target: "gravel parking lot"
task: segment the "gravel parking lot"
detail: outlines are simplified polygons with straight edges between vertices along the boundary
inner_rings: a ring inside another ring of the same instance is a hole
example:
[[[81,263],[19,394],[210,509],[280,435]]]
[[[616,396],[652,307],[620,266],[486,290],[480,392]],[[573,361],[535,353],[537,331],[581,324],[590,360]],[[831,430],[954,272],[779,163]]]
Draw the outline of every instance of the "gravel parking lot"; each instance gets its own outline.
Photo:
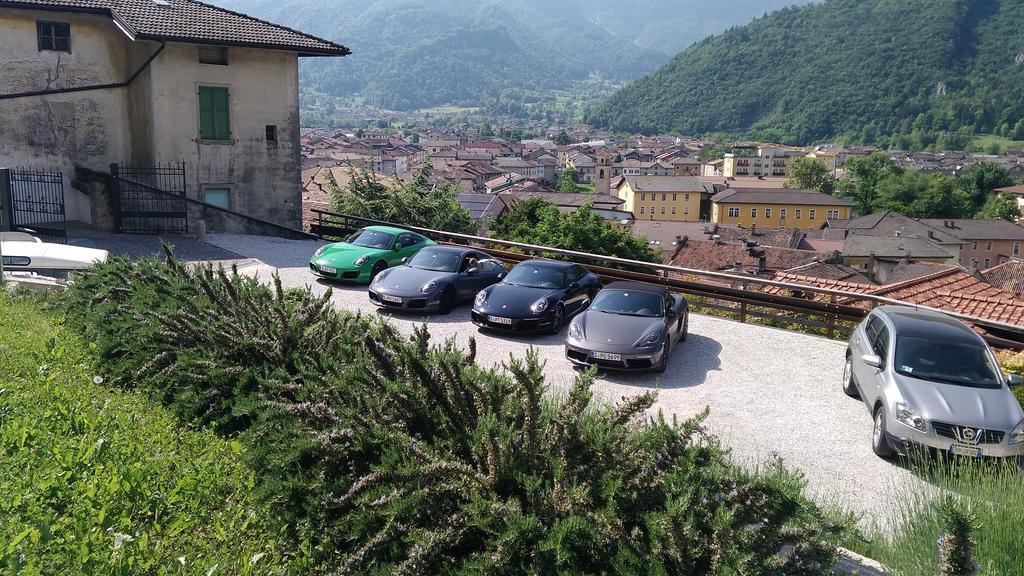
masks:
[[[777,456],[807,476],[810,494],[822,502],[838,505],[862,515],[864,523],[883,526],[909,484],[919,481],[905,469],[875,457],[870,448],[871,420],[863,404],[844,395],[840,390],[844,344],[822,338],[692,314],[689,340],[674,349],[666,374],[611,374],[599,376],[594,391],[611,402],[652,389],[658,389],[657,410],[685,419],[710,406],[709,428],[730,448],[736,461],[754,467]],[[413,326],[426,321],[436,342],[452,337],[464,346],[470,337],[477,339],[478,361],[487,365],[500,364],[512,355],[521,356],[533,345],[546,363],[546,379],[554,394],[569,387],[576,373],[563,354],[563,336],[516,337],[480,332],[469,321],[468,305],[461,305],[449,316],[398,315],[379,311],[368,300],[364,286],[327,285],[308,272],[308,258],[322,242],[228,235],[210,235],[206,241],[231,252],[263,262],[242,270],[268,280],[275,271],[287,287],[307,286],[321,293],[331,288],[334,305],[347,310],[386,315],[403,330],[411,332]]]

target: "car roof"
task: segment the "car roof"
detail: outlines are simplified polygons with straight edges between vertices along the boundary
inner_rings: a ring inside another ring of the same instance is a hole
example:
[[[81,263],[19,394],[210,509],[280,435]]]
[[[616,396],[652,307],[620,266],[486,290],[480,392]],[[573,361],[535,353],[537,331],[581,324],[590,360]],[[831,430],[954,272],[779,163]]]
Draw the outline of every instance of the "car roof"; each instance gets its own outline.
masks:
[[[388,226],[375,225],[363,227],[366,229],[380,232],[384,232],[396,235],[404,233],[409,233],[418,234],[414,232],[400,228]]]
[[[643,292],[647,292],[664,296],[668,291],[666,287],[648,283],[625,281],[617,281],[609,284],[605,285],[604,290],[617,290]]]
[[[906,306],[881,306],[876,310],[885,314],[893,325],[896,335],[919,336],[939,340],[953,340],[974,343],[978,342],[979,336],[961,321],[940,312]]]
[[[450,245],[444,245],[434,244],[423,248],[422,250],[429,250],[433,252],[449,252],[458,254],[462,254],[470,252],[479,252],[481,251],[471,247]]]
[[[575,263],[543,259],[532,259],[521,262],[520,264],[528,264],[537,265],[560,269],[566,269],[575,265]]]

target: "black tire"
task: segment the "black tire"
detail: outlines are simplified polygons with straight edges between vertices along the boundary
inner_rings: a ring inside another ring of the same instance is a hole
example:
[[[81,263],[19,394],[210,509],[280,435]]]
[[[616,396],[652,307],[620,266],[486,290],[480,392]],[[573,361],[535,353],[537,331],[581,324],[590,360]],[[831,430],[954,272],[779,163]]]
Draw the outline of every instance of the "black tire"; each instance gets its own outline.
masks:
[[[859,392],[853,379],[852,370],[852,356],[847,353],[844,369],[842,384],[843,393],[853,398],[859,398]]]
[[[659,373],[663,373],[666,371],[668,364],[671,350],[671,346],[670,341],[666,340],[663,350],[662,356],[659,361],[654,367],[654,372]]]
[[[447,287],[442,293],[438,310],[440,315],[446,315],[452,312],[456,303],[456,297],[455,292],[451,287]]]
[[[895,453],[887,439],[887,428],[885,406],[880,404],[875,410],[873,416],[872,448],[874,453],[878,456],[884,459],[890,459]]]
[[[560,333],[565,322],[564,307],[561,303],[557,303],[554,309],[552,323],[550,328],[550,332],[552,335],[556,335]]]
[[[371,283],[377,275],[388,267],[387,261],[381,260],[376,262],[373,266],[371,270]]]
[[[684,312],[685,316],[684,317],[682,330],[679,339],[680,342],[685,342],[688,337],[688,313]]]

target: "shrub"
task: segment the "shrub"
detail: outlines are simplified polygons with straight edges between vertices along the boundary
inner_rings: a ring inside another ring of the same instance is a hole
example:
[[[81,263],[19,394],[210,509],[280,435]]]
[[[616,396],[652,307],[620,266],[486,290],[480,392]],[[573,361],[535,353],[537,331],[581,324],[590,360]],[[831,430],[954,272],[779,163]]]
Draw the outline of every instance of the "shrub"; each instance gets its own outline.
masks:
[[[240,461],[241,445],[220,439],[210,432],[184,431],[164,409],[134,394],[114,392],[95,383],[85,344],[62,328],[30,301],[13,301],[0,293],[0,487],[0,574],[276,574],[301,565],[290,554],[291,543],[282,541],[264,506],[249,494],[255,477]]]
[[[317,572],[426,574],[469,573],[746,573],[817,574],[831,562],[841,529],[801,496],[802,479],[777,465],[756,476],[731,465],[719,443],[701,429],[702,416],[680,423],[648,415],[655,396],[647,393],[614,406],[594,405],[590,389],[593,373],[581,374],[564,400],[547,396],[542,367],[535,354],[508,361],[502,369],[477,366],[474,342],[464,351],[452,341],[431,345],[425,326],[408,339],[388,323],[340,312],[307,291],[284,292],[276,278],[271,288],[232,272],[151,260],[136,266],[113,258],[76,282],[67,300],[79,328],[100,340],[99,359],[115,373],[128,374],[184,417],[212,424],[250,447],[245,453],[257,473],[256,492],[292,526],[295,543],[308,542]]]

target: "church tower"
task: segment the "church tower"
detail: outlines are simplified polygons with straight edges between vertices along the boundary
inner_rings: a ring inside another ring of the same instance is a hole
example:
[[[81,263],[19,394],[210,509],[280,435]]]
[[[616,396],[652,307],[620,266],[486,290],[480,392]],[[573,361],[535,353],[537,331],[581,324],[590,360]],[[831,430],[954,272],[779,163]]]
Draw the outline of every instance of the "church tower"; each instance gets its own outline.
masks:
[[[610,182],[612,178],[612,167],[613,153],[605,148],[600,148],[597,153],[597,164],[595,168],[594,176],[593,180],[594,184],[594,193],[607,195],[610,194]]]

